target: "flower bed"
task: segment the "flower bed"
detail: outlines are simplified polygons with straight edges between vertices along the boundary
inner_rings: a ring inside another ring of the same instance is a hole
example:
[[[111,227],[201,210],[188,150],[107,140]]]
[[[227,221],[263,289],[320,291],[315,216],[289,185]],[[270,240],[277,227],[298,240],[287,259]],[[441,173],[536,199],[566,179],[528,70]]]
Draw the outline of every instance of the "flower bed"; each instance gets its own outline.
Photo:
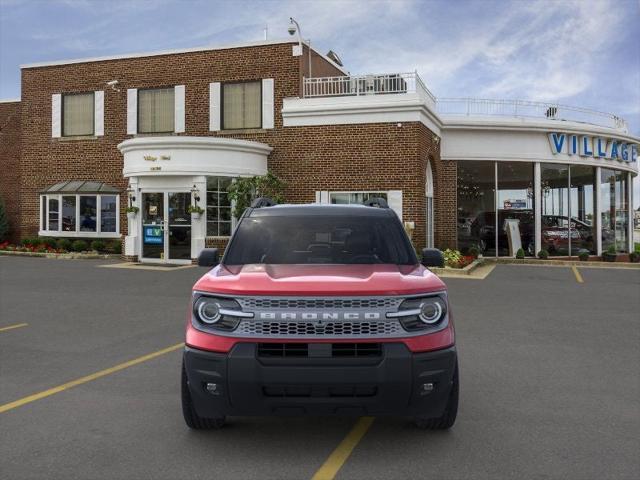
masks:
[[[87,240],[77,239],[73,241],[66,238],[57,239],[48,237],[37,237],[35,238],[26,238],[18,245],[12,244],[7,241],[0,243],[0,252],[4,252],[20,254],[33,254],[33,256],[63,255],[73,253],[75,258],[80,254],[88,254],[97,255],[114,254],[119,255],[121,252],[121,243],[119,239],[111,241],[107,243],[101,239]]]

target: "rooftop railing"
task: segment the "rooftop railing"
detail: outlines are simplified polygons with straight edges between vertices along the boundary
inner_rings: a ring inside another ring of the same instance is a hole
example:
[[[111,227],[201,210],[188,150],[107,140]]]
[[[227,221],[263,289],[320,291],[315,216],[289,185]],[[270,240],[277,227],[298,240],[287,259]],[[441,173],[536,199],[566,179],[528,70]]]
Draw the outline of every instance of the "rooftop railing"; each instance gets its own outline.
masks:
[[[500,100],[469,98],[436,98],[428,89],[415,71],[407,73],[379,74],[349,76],[321,77],[305,78],[303,82],[303,98],[359,96],[415,93],[421,95],[439,114],[448,115],[481,116],[498,116],[522,118],[536,118],[563,121],[572,121],[628,131],[627,122],[622,118],[612,114],[589,109],[564,105],[556,103],[525,101],[527,100]]]
[[[303,83],[304,87],[303,94],[305,98],[322,97],[355,96],[371,95],[416,93],[426,95],[431,101],[435,102],[435,98],[424,84],[416,71],[407,73],[378,74],[351,76],[319,77],[305,78]]]
[[[536,118],[584,123],[627,131],[628,126],[625,120],[615,115],[590,109],[570,106],[555,103],[537,102],[522,100],[501,100],[466,98],[438,98],[437,103],[437,113],[445,115],[480,116],[504,116],[530,118]]]

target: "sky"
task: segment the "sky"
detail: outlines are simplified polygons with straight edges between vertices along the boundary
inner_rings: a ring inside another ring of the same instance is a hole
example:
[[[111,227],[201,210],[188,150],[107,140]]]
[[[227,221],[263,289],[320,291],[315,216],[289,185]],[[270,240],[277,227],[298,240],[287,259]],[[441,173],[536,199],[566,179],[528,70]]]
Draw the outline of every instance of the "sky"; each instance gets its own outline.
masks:
[[[44,61],[264,40],[266,26],[269,39],[285,39],[290,15],[299,22],[302,34],[321,52],[337,51],[350,73],[407,72],[417,70],[427,86],[437,97],[470,97],[551,101],[618,114],[628,121],[631,133],[640,136],[640,0],[315,0],[230,1],[216,0],[0,0],[0,99],[20,97],[20,64]],[[640,202],[640,181],[635,181],[635,203]]]

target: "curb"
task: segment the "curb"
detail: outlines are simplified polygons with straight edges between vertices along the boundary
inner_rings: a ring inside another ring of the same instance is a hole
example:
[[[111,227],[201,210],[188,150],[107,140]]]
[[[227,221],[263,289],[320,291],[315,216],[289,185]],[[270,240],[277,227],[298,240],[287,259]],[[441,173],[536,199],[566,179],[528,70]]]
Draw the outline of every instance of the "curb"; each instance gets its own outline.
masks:
[[[12,256],[35,257],[39,257],[53,259],[69,260],[74,259],[121,259],[121,254],[81,253],[52,253],[30,252],[21,252],[0,250],[0,255]]]
[[[640,269],[640,263],[622,262],[587,261],[557,260],[525,259],[501,258],[497,259],[493,258],[487,258],[486,261],[499,264],[545,266],[570,266],[594,268],[632,269]]]
[[[480,259],[480,258],[473,261],[472,263],[461,269],[449,267],[440,268],[436,267],[428,268],[437,275],[445,274],[448,276],[466,276],[471,275],[473,271],[477,269],[480,266],[484,264],[487,259]]]

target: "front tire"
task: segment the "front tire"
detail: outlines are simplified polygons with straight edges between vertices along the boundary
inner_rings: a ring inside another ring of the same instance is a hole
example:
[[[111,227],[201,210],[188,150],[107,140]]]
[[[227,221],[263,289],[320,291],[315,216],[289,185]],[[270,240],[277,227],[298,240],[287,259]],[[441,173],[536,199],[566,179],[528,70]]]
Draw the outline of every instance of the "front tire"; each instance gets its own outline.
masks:
[[[459,401],[459,386],[458,365],[456,360],[456,363],[451,385],[451,388],[445,409],[441,417],[431,418],[416,417],[415,422],[416,426],[421,429],[432,430],[443,430],[450,429],[456,421]]]
[[[185,367],[183,360],[181,379],[181,393],[183,417],[188,427],[195,430],[202,430],[219,429],[225,424],[225,416],[222,416],[214,418],[204,418],[199,416],[194,408]]]

